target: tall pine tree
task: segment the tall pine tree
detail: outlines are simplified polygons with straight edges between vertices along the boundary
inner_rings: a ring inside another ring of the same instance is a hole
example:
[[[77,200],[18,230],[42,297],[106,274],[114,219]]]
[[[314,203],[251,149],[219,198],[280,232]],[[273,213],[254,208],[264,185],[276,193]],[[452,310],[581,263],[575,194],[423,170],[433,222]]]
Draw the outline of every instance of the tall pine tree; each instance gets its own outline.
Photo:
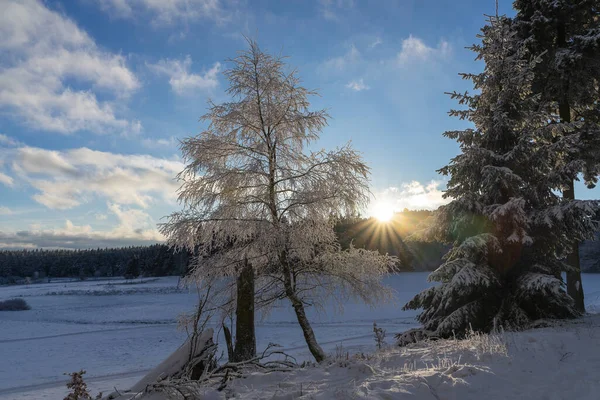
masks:
[[[600,170],[600,21],[600,3],[596,0],[516,0],[513,5],[517,11],[515,23],[520,38],[531,53],[540,57],[540,61],[534,69],[533,92],[539,95],[539,108],[546,114],[548,122],[563,124],[563,129],[557,132],[556,142],[560,142],[564,145],[556,150],[562,153],[561,163],[554,171],[560,178],[555,189],[562,190],[565,200],[575,200],[574,183],[582,173],[588,187],[595,186]],[[578,243],[574,243],[568,262],[573,268],[567,274],[567,290],[579,311],[584,312],[584,296],[581,278]]]
[[[531,56],[527,48],[515,34],[512,20],[505,17],[491,17],[479,36],[482,43],[471,48],[486,65],[481,74],[462,74],[463,78],[471,80],[478,94],[451,94],[466,110],[453,110],[449,114],[472,122],[475,128],[446,132],[445,136],[458,141],[463,152],[439,172],[450,176],[446,196],[454,200],[440,208],[431,219],[427,229],[419,234],[421,239],[436,240],[454,245],[444,258],[444,262],[428,279],[441,283],[418,294],[404,309],[424,309],[417,319],[425,326],[421,333],[438,336],[460,335],[471,328],[480,331],[489,331],[499,327],[510,328],[523,327],[535,319],[576,317],[579,313],[564,288],[560,272],[569,268],[562,260],[570,250],[571,239],[580,240],[591,236],[596,226],[591,217],[597,203],[581,201],[565,202],[551,190],[557,177],[548,173],[560,162],[560,153],[555,151],[556,144],[553,140],[562,125],[547,125],[544,113],[537,109],[539,99],[531,90],[534,68],[540,60]],[[419,335],[411,332],[399,337],[401,343],[412,340]]]

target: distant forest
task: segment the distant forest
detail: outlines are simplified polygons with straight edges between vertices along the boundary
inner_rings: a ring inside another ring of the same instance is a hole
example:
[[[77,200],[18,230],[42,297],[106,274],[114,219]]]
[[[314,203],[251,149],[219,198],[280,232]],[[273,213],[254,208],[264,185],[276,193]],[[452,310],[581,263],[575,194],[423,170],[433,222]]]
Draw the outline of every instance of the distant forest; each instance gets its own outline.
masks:
[[[162,243],[149,246],[77,250],[47,250],[41,249],[0,251],[0,283],[14,283],[23,278],[42,279],[64,277],[78,277],[82,279],[94,277],[128,276],[135,277],[142,275],[150,276],[180,275],[185,272],[191,255],[184,252],[175,253]]]
[[[162,243],[149,246],[78,250],[48,250],[40,249],[6,250],[0,251],[0,284],[15,283],[21,281],[27,276],[33,280],[64,277],[77,277],[83,279],[97,277],[126,276],[130,277],[147,276],[185,275],[192,255],[186,252],[175,253]],[[424,271],[433,270],[439,266],[443,255],[448,247],[438,243],[407,241],[406,238],[416,231],[420,223],[433,214],[426,210],[414,211],[406,210],[396,213],[391,221],[382,223],[372,218],[355,217],[343,219],[336,224],[335,229],[343,248],[347,248],[351,243],[354,247],[374,250],[396,256],[400,259],[399,267],[400,271]],[[581,247],[582,270],[586,272],[600,272],[600,242],[584,242]]]

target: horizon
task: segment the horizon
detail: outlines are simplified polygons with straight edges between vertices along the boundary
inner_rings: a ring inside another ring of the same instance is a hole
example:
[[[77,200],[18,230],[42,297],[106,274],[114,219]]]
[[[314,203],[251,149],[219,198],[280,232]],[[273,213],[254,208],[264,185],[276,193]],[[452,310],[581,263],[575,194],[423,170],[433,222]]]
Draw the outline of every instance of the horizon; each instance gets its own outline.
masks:
[[[409,209],[405,208],[404,210],[394,211],[390,215],[386,213],[382,215],[360,215],[343,217],[341,220],[350,221],[357,226],[361,225],[366,222],[369,228],[368,236],[374,238],[383,238],[387,240],[389,235],[388,230],[398,229],[398,234],[406,234],[405,227],[414,225],[414,221],[402,221],[403,216],[400,214],[407,213],[412,213],[433,212],[433,210],[423,209]],[[130,248],[144,248],[154,246],[169,246],[166,242],[153,242],[131,245],[121,245],[93,247],[70,248],[68,247],[10,247],[0,248],[0,252],[36,251],[40,250],[52,252],[53,251],[91,251],[120,250]]]

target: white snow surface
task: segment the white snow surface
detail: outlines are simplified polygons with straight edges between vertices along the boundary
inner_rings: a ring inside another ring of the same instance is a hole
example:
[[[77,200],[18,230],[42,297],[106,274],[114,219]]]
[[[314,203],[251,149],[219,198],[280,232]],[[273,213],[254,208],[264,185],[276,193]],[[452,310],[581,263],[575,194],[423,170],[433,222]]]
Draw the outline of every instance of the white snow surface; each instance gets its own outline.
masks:
[[[256,374],[233,383],[232,390],[239,399],[400,399],[483,399],[490,400],[523,399],[531,400],[538,399],[599,399],[600,379],[597,372],[600,365],[600,317],[592,316],[564,326],[517,333],[506,333],[495,336],[477,336],[465,341],[446,340],[418,344],[403,348],[389,348],[362,359],[358,357],[332,362],[328,365],[302,369],[289,373],[281,373],[274,375]]]
[[[596,372],[600,370],[600,316],[592,314],[600,311],[600,275],[583,274],[583,283],[589,315],[579,320],[553,327],[517,333],[507,333],[498,338],[475,338],[470,342],[440,341],[401,349],[392,347],[376,353],[372,330],[373,321],[387,331],[387,341],[392,344],[394,334],[419,325],[414,321],[415,311],[403,312],[399,308],[414,295],[431,284],[426,281],[427,273],[401,273],[386,280],[397,291],[396,302],[372,309],[359,303],[346,305],[344,314],[337,313],[333,304],[323,313],[310,312],[317,337],[326,351],[337,356],[337,360],[323,366],[310,366],[290,373],[256,374],[230,384],[236,398],[245,399],[342,399],[351,398],[396,399],[559,399],[597,399],[600,392],[600,380]],[[0,312],[0,399],[28,400],[37,399],[61,399],[67,394],[65,373],[85,369],[88,386],[93,393],[129,388],[164,360],[184,342],[186,334],[176,330],[177,314],[193,310],[196,299],[195,292],[177,289],[178,277],[165,277],[131,285],[119,285],[122,281],[59,282],[24,286],[0,287],[0,300],[21,296],[31,305],[32,310],[19,312]],[[284,303],[257,325],[258,348],[263,349],[270,342],[277,343],[300,361],[310,359],[299,328],[289,307]],[[367,358],[353,357],[357,353],[365,353]],[[213,398],[225,398],[226,393],[221,392]],[[503,344],[494,347],[490,342]]]

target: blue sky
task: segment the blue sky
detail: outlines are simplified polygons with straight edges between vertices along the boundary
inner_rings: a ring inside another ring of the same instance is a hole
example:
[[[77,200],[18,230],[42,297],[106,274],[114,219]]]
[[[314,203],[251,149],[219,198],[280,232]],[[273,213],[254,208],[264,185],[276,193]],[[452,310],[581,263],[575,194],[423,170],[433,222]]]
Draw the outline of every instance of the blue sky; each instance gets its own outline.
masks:
[[[151,243],[162,239],[155,227],[160,218],[177,209],[175,174],[183,168],[178,155],[177,139],[199,133],[203,127],[197,120],[205,112],[207,99],[224,102],[227,83],[222,75],[228,60],[245,47],[243,34],[256,39],[264,50],[289,55],[289,63],[298,69],[306,87],[320,90],[321,97],[313,99],[314,108],[327,108],[332,118],[317,147],[331,148],[351,141],[372,168],[372,190],[377,198],[373,204],[384,203],[396,209],[439,207],[445,180],[435,172],[459,151],[455,143],[441,136],[443,131],[467,126],[446,116],[453,104],[443,92],[470,88],[456,73],[482,69],[465,46],[473,43],[486,14],[494,13],[494,1],[470,0],[305,0],[274,1],[258,0],[75,0],[64,1],[0,0],[0,151],[0,248],[27,247],[99,247]],[[580,198],[597,198],[600,192],[577,186]],[[512,13],[509,1],[501,1],[500,13]]]

